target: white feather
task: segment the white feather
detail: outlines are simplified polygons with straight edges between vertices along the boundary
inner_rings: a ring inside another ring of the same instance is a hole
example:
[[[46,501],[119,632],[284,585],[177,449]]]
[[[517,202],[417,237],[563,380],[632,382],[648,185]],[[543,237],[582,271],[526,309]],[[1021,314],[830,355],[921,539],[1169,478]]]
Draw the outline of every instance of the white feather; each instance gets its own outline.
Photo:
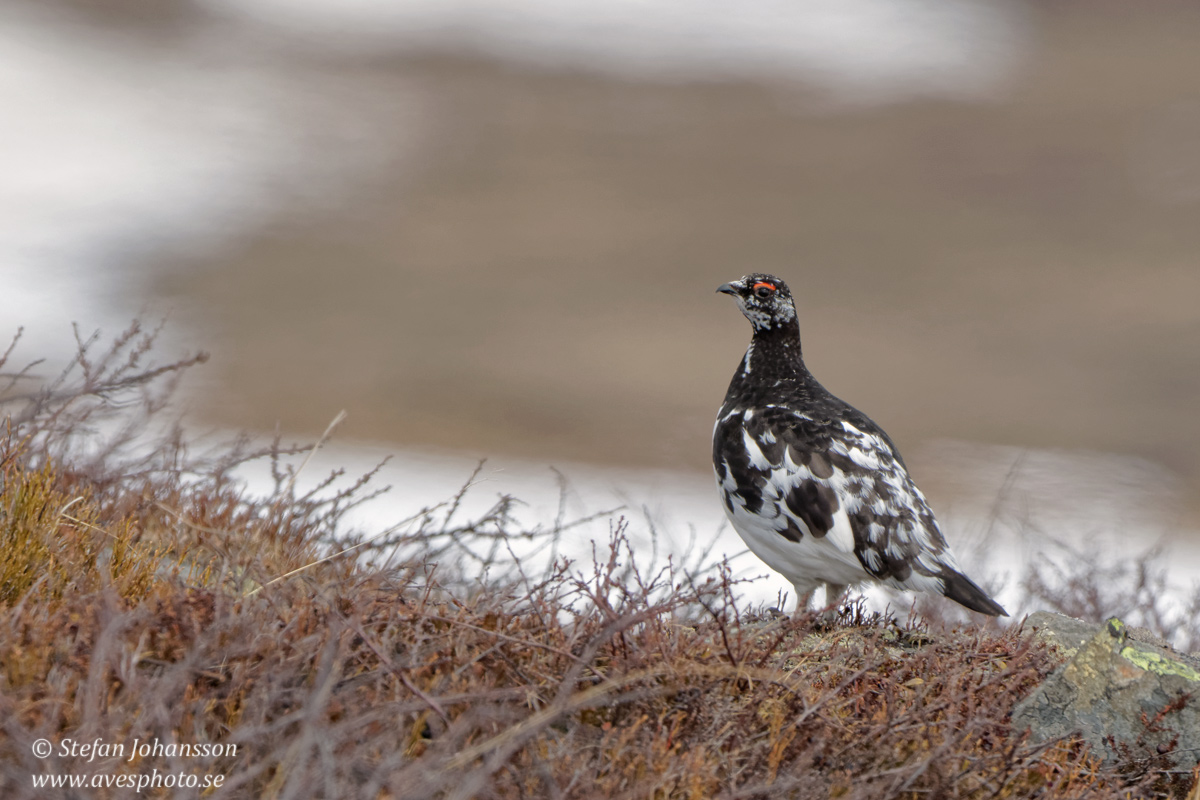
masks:
[[[826,535],[827,539],[844,552],[853,554],[855,549],[855,543],[853,529],[845,507],[839,507],[838,511],[833,516],[833,525]]]
[[[742,433],[743,443],[748,455],[751,466],[758,470],[767,471],[771,470],[773,465],[767,460],[758,444],[750,434],[748,430],[743,429]]]

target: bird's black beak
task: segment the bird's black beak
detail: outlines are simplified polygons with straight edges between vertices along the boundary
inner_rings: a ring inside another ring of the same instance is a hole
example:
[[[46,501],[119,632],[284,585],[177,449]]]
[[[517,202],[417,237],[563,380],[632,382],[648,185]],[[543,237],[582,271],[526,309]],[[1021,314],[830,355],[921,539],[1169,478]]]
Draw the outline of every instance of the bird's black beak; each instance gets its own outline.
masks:
[[[716,291],[719,293],[723,293],[731,295],[735,295],[739,294],[740,286],[735,282],[729,282],[718,287]]]

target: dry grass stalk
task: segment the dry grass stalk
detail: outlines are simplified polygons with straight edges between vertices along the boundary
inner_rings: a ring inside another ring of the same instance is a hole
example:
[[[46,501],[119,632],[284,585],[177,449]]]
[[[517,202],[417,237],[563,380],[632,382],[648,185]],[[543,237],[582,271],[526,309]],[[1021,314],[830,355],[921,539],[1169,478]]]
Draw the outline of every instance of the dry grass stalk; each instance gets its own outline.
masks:
[[[155,770],[224,776],[210,798],[840,798],[1183,797],[1194,779],[1155,773],[1132,776],[1105,769],[1075,741],[1032,746],[1010,730],[1008,711],[1053,668],[1053,657],[1012,630],[960,628],[937,632],[849,607],[833,626],[821,627],[816,616],[771,621],[740,608],[729,569],[696,576],[672,563],[647,571],[621,520],[590,566],[555,558],[546,571],[488,569],[518,539],[537,539],[552,553],[565,519],[540,532],[516,528],[507,498],[478,519],[458,521],[459,497],[425,511],[407,527],[370,540],[344,530],[345,511],[372,494],[368,476],[341,490],[332,478],[299,495],[281,444],[257,452],[244,441],[193,456],[176,426],[165,426],[153,452],[138,447],[140,432],[166,405],[159,388],[197,358],[162,367],[142,366],[153,342],[132,331],[96,360],[86,340],[75,368],[44,392],[7,400],[8,424],[0,445],[0,797],[56,797],[32,788],[31,776],[58,773],[146,776]],[[34,758],[30,747],[36,739],[237,745],[234,753],[183,758],[169,755]],[[230,471],[251,458],[269,459],[276,476],[274,497],[249,498]],[[90,789],[58,796],[128,797],[128,790]],[[160,788],[142,793],[150,797],[200,796],[197,791]],[[138,403],[113,407],[132,392]]]

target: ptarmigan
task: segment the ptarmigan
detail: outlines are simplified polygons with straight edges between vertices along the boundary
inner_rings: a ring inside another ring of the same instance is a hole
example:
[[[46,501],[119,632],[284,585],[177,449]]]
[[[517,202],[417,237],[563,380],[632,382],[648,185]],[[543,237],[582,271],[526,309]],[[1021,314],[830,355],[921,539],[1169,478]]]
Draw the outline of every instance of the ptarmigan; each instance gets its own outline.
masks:
[[[849,585],[876,581],[900,589],[940,593],[968,608],[990,616],[1008,613],[962,572],[920,490],[916,487],[890,437],[866,416],[830,393],[812,376],[802,360],[799,326],[792,296],[786,284],[773,275],[755,273],[723,285],[716,291],[732,295],[754,328],[752,340],[733,377],[713,431],[713,456],[718,488],[729,520],[752,552],[793,584],[801,612],[820,583],[826,585],[826,604],[833,605]]]

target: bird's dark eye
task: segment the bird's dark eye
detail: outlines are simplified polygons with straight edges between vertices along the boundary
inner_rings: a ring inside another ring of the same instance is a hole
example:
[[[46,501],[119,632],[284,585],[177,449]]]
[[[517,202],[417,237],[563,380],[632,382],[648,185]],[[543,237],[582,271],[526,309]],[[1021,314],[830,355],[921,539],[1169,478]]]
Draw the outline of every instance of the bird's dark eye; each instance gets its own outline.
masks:
[[[754,294],[760,299],[764,299],[770,296],[777,288],[772,284],[767,282],[759,282],[754,284],[753,289]]]

